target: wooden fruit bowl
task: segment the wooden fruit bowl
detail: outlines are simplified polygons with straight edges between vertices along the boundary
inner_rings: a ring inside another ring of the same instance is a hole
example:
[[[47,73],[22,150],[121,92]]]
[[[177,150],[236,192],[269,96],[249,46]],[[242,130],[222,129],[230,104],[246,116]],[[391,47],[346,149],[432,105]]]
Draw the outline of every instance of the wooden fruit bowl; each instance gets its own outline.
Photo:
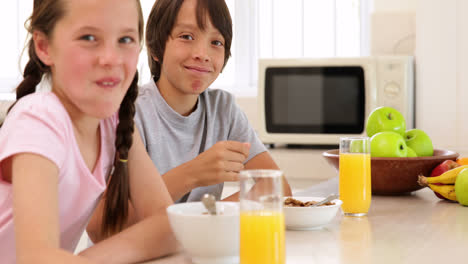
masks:
[[[445,160],[456,160],[459,154],[453,151],[440,149],[434,149],[434,155],[427,157],[397,158],[375,157],[371,157],[371,177],[372,193],[379,195],[397,195],[404,194],[421,189],[422,187],[417,183],[418,175],[422,174],[426,176],[430,175],[432,169]],[[334,149],[323,152],[323,156],[338,172],[339,166],[339,149]]]

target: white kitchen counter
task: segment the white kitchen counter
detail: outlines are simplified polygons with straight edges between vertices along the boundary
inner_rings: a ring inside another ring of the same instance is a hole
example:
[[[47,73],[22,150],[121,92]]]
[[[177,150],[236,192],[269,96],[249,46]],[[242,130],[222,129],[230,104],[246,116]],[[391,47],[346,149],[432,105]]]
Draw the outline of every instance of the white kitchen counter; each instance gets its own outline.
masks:
[[[466,250],[468,246],[468,207],[464,207],[456,203],[446,202],[436,198],[432,191],[426,188],[410,195],[400,196],[373,196],[370,211],[367,217],[360,218],[344,217],[341,213],[328,225],[322,229],[309,231],[286,231],[286,264],[312,264],[316,263],[341,264],[399,263],[403,264],[426,263],[464,263],[466,259]],[[148,264],[187,264],[192,263],[184,254],[180,253],[172,256],[146,262]]]

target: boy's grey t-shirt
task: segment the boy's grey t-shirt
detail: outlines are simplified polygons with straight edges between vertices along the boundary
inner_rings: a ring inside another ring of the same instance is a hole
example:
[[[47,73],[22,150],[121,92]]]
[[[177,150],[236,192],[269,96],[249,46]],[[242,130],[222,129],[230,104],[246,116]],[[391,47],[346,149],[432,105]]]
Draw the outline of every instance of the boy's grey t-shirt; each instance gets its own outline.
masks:
[[[188,116],[182,116],[171,108],[161,95],[153,80],[141,87],[137,100],[135,121],[148,153],[161,175],[172,169],[197,157],[201,148],[201,144],[206,121],[206,140],[204,150],[206,151],[219,141],[227,140],[251,143],[249,155],[245,162],[267,150],[259,139],[250,124],[246,116],[236,103],[233,95],[225,91],[216,89],[208,89],[199,96],[195,110]],[[187,201],[199,201],[204,193],[212,193],[219,201],[223,187],[223,183],[215,185],[197,188],[191,191]]]

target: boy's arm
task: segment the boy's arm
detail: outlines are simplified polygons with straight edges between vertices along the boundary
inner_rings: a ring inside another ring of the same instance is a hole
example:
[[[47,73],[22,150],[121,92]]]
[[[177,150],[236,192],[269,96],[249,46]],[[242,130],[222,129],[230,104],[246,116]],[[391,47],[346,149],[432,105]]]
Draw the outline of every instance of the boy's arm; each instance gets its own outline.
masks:
[[[204,152],[199,155],[194,159],[179,166],[172,169],[163,175],[164,181],[170,193],[173,200],[177,200],[188,192],[197,187],[203,186],[207,186],[229,181],[238,181],[238,172],[245,168],[243,163],[248,156],[250,145],[249,143],[245,143],[233,141],[220,141]]]
[[[260,169],[271,169],[278,170],[279,168],[269,153],[269,152],[265,151],[257,155],[248,161],[245,165],[245,170]],[[283,192],[284,196],[291,196],[292,194],[291,189],[288,182],[283,173]],[[222,200],[224,201],[238,201],[239,199],[239,192],[237,192],[229,196]]]

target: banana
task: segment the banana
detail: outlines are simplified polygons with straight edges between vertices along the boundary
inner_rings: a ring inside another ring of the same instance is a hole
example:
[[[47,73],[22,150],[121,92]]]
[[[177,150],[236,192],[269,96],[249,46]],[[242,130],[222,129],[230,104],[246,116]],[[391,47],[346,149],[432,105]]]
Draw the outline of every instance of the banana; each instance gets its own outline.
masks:
[[[455,192],[455,186],[453,185],[442,185],[428,184],[429,188],[434,191],[438,193],[448,199],[454,201],[458,201]]]
[[[468,165],[463,165],[447,171],[440,175],[435,177],[428,177],[420,176],[418,180],[419,184],[423,186],[425,186],[428,184],[440,183],[445,184],[454,184],[458,174],[462,169],[468,168]]]

